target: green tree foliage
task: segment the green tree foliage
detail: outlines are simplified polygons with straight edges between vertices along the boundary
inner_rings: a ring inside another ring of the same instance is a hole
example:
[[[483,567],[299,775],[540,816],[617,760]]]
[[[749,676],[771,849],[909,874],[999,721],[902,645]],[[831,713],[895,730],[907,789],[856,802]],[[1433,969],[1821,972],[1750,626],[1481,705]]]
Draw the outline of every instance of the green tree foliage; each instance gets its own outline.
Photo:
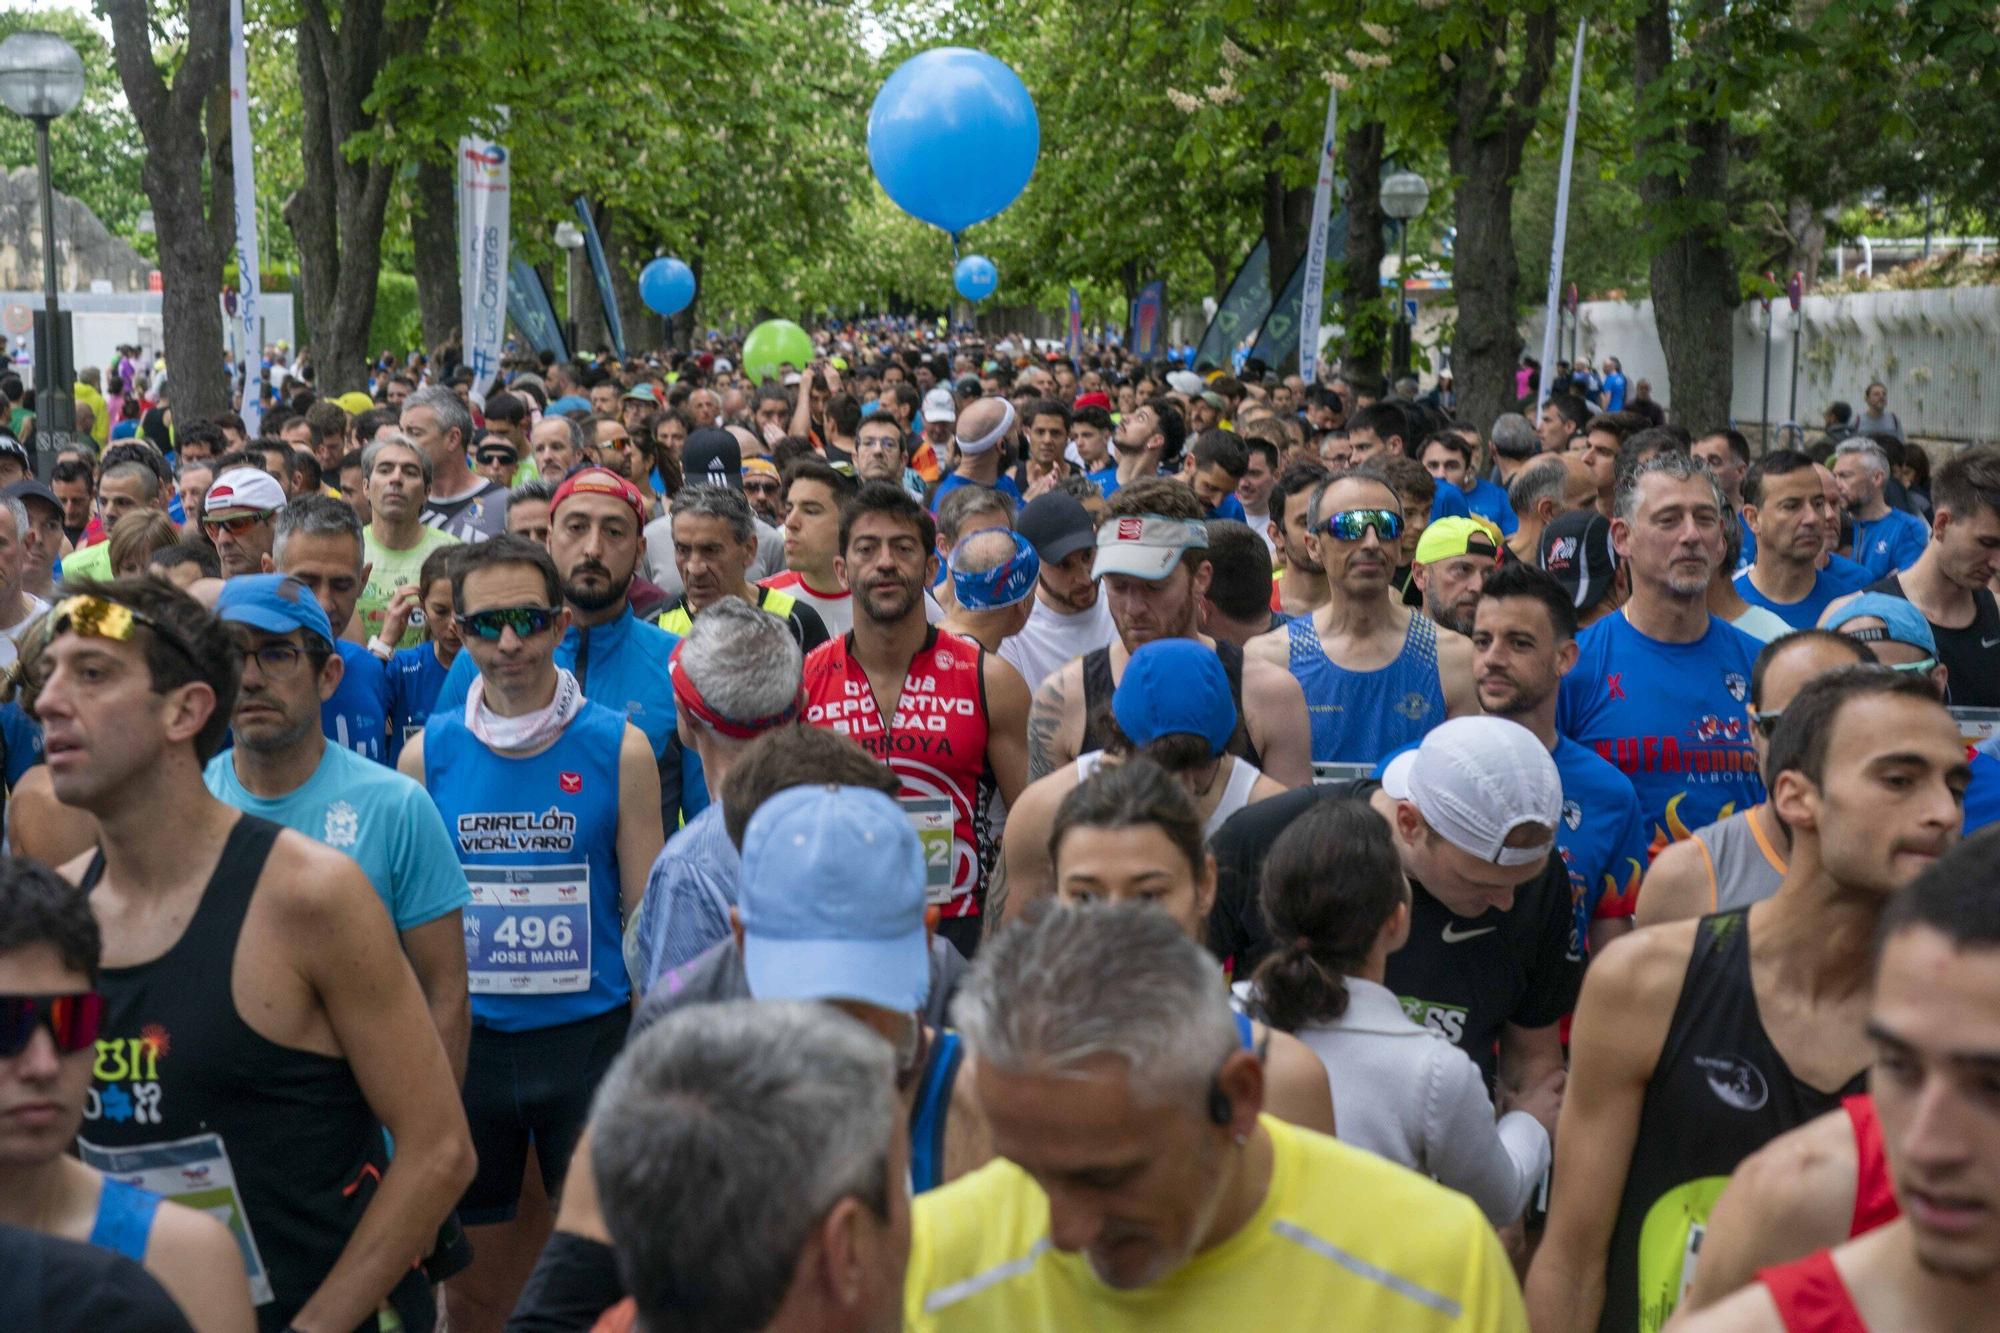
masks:
[[[0,40],[17,31],[34,29],[57,32],[79,51],[85,71],[85,92],[80,106],[51,125],[51,168],[56,189],[84,203],[112,231],[133,237],[140,213],[147,206],[140,180],[144,154],[139,134],[127,105],[106,37],[83,15],[30,0],[25,8],[15,5],[0,10]],[[22,119],[0,112],[0,169],[33,168],[36,161],[33,127]]]

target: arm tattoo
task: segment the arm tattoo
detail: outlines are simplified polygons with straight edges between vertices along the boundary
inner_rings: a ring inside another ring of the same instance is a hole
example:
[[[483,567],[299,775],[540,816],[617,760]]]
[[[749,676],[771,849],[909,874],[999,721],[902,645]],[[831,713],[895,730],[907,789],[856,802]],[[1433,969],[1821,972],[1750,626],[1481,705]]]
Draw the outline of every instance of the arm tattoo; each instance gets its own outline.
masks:
[[[1028,728],[1029,781],[1035,781],[1053,771],[1060,761],[1056,746],[1057,738],[1067,711],[1067,701],[1062,686],[1062,678],[1060,670],[1048,679],[1037,693],[1031,706]]]

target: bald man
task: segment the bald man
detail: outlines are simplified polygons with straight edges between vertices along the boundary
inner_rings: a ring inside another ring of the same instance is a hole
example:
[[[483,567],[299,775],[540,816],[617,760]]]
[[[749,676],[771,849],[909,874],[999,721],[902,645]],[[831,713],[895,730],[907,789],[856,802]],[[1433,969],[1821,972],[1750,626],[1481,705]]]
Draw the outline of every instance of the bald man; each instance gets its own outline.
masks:
[[[962,410],[957,418],[954,440],[958,461],[955,470],[940,481],[930,500],[933,513],[946,495],[963,486],[979,484],[1007,495],[1016,508],[1022,503],[1021,491],[1013,478],[1007,474],[1011,451],[1007,446],[1014,433],[1018,417],[1012,403],[1000,396],[978,398]]]

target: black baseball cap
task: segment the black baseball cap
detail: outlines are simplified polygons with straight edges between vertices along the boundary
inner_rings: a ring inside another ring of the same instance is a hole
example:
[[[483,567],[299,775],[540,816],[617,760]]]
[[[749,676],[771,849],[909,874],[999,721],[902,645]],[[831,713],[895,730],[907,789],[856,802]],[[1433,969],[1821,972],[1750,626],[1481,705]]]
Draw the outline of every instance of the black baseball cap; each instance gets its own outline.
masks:
[[[1618,560],[1612,545],[1610,523],[1602,514],[1588,508],[1563,514],[1550,523],[1541,536],[1539,557],[1542,568],[1562,585],[1578,612],[1591,610],[1612,591]]]
[[[689,484],[706,484],[724,486],[742,492],[742,452],[735,436],[727,429],[708,427],[692,432],[683,445],[682,458],[685,481]]]
[[[1088,512],[1076,498],[1063,491],[1051,491],[1038,497],[1023,508],[1017,518],[1016,529],[1035,549],[1037,555],[1044,564],[1057,563],[1076,551],[1095,546],[1095,525]]]

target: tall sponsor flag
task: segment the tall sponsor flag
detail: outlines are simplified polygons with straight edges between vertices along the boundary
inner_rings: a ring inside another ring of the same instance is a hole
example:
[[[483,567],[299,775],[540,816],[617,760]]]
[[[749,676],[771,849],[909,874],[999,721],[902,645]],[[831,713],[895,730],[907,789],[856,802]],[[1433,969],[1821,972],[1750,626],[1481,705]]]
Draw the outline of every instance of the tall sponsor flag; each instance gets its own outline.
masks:
[[[1280,367],[1301,353],[1302,313],[1309,254],[1300,257],[1280,294],[1272,304],[1251,348],[1250,356],[1261,359],[1267,367]],[[1320,303],[1323,311],[1326,304],[1324,285],[1326,260],[1338,262],[1345,258],[1347,234],[1346,211],[1344,207],[1333,215],[1328,224],[1324,259],[1320,266]]]
[[[1562,271],[1580,90],[1580,81],[1586,19],[1580,18],[1577,26],[1566,123],[1564,134],[1545,307],[1546,312],[1539,381],[1538,407],[1547,401],[1552,388],[1554,364],[1558,355],[1561,312]]]
[[[573,201],[585,241],[585,251],[597,288],[613,352],[622,362],[626,355],[621,318],[605,254],[591,208],[584,196],[580,195]]]
[[[475,376],[470,395],[481,402],[499,372],[507,316],[510,174],[507,151],[500,143],[476,135],[459,140],[459,183],[461,271],[461,332],[464,360]]]
[[[1334,184],[1334,146],[1338,89],[1330,88],[1313,208],[1311,232],[1305,260],[1298,333],[1299,372],[1305,384],[1314,384],[1316,372],[1329,215]]]
[[[1068,289],[1068,337],[1067,348],[1069,357],[1074,361],[1080,360],[1083,350],[1084,340],[1080,296],[1077,288],[1072,284]]]
[[[548,352],[559,361],[568,361],[571,355],[564,341],[561,324],[556,317],[550,297],[539,273],[524,261],[517,258],[510,260],[507,301],[508,315],[538,353]]]
[[[1153,359],[1160,354],[1164,316],[1164,279],[1158,279],[1142,288],[1133,307],[1131,353],[1142,360]]]
[[[1267,241],[1260,239],[1238,270],[1202,337],[1195,355],[1195,365],[1206,363],[1225,368],[1232,366],[1235,350],[1261,326],[1272,308],[1272,288]]]
[[[261,416],[261,296],[260,259],[256,222],[254,169],[247,101],[247,60],[241,0],[231,0],[229,63],[232,160],[238,277],[236,316],[239,322],[238,348],[242,394],[241,414],[250,439],[259,436]]]

